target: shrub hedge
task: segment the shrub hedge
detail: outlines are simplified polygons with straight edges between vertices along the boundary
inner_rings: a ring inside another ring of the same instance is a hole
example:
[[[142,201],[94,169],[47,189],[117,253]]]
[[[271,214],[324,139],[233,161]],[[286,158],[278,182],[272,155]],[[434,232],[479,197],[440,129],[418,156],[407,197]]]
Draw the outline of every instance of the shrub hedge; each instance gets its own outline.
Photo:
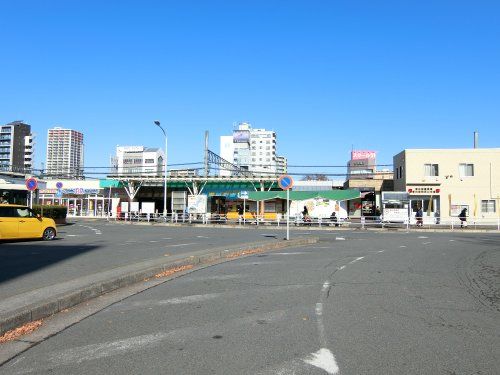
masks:
[[[36,214],[40,214],[44,217],[46,217],[54,219],[65,219],[67,214],[67,207],[65,206],[53,205],[33,205],[32,209]]]

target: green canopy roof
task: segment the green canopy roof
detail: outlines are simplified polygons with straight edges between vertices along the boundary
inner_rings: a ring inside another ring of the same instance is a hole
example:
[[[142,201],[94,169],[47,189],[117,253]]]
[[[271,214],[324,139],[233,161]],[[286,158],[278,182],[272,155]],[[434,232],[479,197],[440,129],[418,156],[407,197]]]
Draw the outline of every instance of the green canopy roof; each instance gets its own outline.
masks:
[[[349,189],[345,190],[338,190],[316,191],[290,191],[290,200],[303,200],[319,198],[341,201],[359,198],[360,196],[360,191],[353,189]],[[257,191],[257,192],[248,192],[249,198],[247,199],[256,201],[276,199],[277,198],[282,199],[286,199],[287,195],[286,191]]]

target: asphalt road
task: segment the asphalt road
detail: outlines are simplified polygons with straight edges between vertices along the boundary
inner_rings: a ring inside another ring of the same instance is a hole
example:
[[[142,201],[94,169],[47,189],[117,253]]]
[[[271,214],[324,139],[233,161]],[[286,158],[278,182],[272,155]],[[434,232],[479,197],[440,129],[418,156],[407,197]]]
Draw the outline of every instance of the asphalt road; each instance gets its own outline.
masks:
[[[170,227],[158,225],[132,225],[114,222],[81,220],[66,226],[58,227],[58,239],[50,242],[38,241],[13,241],[0,243],[0,300],[43,287],[49,286],[114,268],[152,259],[211,248],[215,248],[266,240],[271,236],[284,236],[276,231],[268,231],[254,228],[243,229],[186,227]]]
[[[319,243],[311,246],[256,255],[192,272],[117,303],[48,339],[0,367],[0,374],[120,374],[129,373],[152,374],[296,374],[498,374],[500,364],[500,235],[470,234],[344,232],[322,237]]]

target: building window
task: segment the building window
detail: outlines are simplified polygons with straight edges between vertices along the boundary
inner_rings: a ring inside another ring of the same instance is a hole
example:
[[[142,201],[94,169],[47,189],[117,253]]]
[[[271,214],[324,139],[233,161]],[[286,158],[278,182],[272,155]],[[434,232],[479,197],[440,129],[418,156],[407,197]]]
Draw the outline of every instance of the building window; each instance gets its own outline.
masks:
[[[154,163],[154,159],[145,159],[145,163],[148,164]]]
[[[459,171],[460,177],[470,177],[474,176],[474,165],[472,164],[461,163],[460,165],[459,163]]]
[[[424,164],[424,176],[439,176],[438,169],[438,164]]]
[[[481,211],[484,213],[495,213],[496,211],[496,204],[495,200],[482,200],[481,203]]]

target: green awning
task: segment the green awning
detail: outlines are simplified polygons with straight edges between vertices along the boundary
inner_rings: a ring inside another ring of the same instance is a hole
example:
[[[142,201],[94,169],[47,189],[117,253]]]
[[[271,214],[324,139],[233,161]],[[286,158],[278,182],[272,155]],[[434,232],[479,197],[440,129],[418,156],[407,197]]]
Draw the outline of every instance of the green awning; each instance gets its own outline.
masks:
[[[114,188],[123,187],[123,186],[120,181],[116,180],[104,179],[100,179],[99,182],[99,187],[102,188]]]
[[[290,200],[298,201],[317,198],[328,199],[338,201],[342,201],[360,198],[360,192],[355,189],[348,189],[346,190],[338,190],[316,191],[290,191]],[[286,191],[261,191],[257,192],[249,192],[249,200],[258,201],[276,199],[286,199],[287,195]]]

